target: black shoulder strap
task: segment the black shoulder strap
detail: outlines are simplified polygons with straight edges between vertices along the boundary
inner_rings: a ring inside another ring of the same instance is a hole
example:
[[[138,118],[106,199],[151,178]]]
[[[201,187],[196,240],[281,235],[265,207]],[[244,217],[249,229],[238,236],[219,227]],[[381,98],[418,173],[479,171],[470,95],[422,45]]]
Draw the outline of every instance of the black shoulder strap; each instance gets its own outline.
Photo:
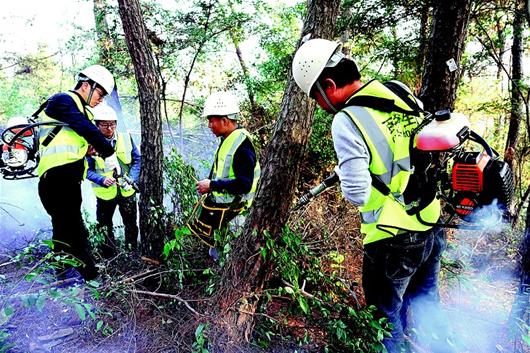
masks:
[[[384,85],[406,103],[412,110],[405,110],[395,104],[395,100],[392,99],[379,97],[362,95],[358,95],[352,98],[348,101],[347,106],[358,106],[371,108],[388,113],[397,112],[408,115],[419,116],[423,110],[414,100],[409,97],[410,93],[405,90],[405,89],[395,82],[390,81],[384,83]]]
[[[384,82],[384,85],[401,99],[413,110],[411,111],[402,109],[395,104],[395,100],[386,98],[372,96],[358,95],[348,101],[348,106],[358,106],[372,108],[386,113],[397,112],[409,115],[418,116],[424,111],[417,103],[415,100],[411,99],[410,93],[398,84],[392,81]],[[384,195],[387,196],[391,192],[387,185],[380,179],[380,177],[370,172],[372,180],[372,186]]]
[[[58,125],[50,131],[41,145],[45,147],[48,146],[61,130],[62,129],[64,125]],[[38,114],[45,108],[48,103],[49,99],[47,99],[32,116],[37,117]],[[83,114],[88,117],[85,104],[84,106],[83,104]],[[73,92],[77,95],[81,100],[81,98],[77,92]]]
[[[45,147],[47,147],[61,130],[63,127],[63,125],[58,125],[60,126],[55,126],[48,134],[44,140],[41,145]]]
[[[58,133],[59,133],[63,126],[62,125],[58,126],[57,126],[49,132],[44,141],[43,141],[41,145],[45,147],[48,146]],[[40,107],[31,115],[34,119],[37,119],[39,114],[45,109],[48,104],[49,100],[48,98],[46,101],[42,103]]]
[[[382,181],[380,177],[370,172],[370,173],[372,180],[372,186],[380,192],[385,196],[387,196],[389,195],[391,191],[389,187]]]
[[[406,90],[397,83],[393,81],[389,81],[384,83],[384,86],[390,90],[406,103],[407,105],[415,111],[420,112],[424,112],[424,111],[413,98],[411,100],[412,94]]]
[[[40,106],[31,116],[31,117],[36,118],[38,118],[38,115],[44,110],[48,103],[49,99],[45,100]]]

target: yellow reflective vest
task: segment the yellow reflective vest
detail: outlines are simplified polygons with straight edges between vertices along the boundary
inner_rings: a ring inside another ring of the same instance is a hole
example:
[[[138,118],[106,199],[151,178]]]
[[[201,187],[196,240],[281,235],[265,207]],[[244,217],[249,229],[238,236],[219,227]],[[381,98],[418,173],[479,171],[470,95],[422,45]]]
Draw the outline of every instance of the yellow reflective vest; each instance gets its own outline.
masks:
[[[42,145],[47,136],[56,126],[44,126],[39,129],[39,147],[40,161],[37,170],[39,177],[43,175],[48,170],[52,168],[74,162],[85,158],[89,145],[87,141],[68,126],[63,126],[57,134],[46,147]],[[93,116],[91,112],[86,109],[79,96],[72,92],[66,92],[74,101],[77,107],[89,120],[93,120]],[[57,122],[59,121],[50,117],[43,111],[43,122]],[[85,160],[85,172],[83,178],[86,176],[87,164]]]
[[[212,179],[235,179],[236,177],[233,170],[233,158],[236,151],[246,138],[250,138],[250,134],[246,129],[238,128],[231,133],[221,144],[217,152],[212,172]],[[260,166],[256,157],[256,163],[254,169],[254,173],[252,186],[250,192],[241,196],[240,201],[244,202],[246,207],[250,207],[256,191],[260,175]],[[212,192],[211,195],[214,202],[221,204],[230,204],[240,197],[239,196],[220,192]]]
[[[372,178],[377,178],[386,185],[390,192],[387,196],[372,185],[369,199],[365,205],[360,208],[362,222],[361,231],[365,237],[362,243],[367,244],[386,238],[392,237],[403,231],[425,231],[433,227],[422,224],[415,215],[407,215],[407,207],[404,203],[403,194],[407,186],[412,170],[410,157],[409,144],[412,132],[419,125],[419,117],[398,112],[386,113],[372,108],[351,105],[341,110],[349,116],[360,132],[371,155],[369,168]],[[358,90],[348,101],[352,101],[354,97],[375,97],[393,100],[395,105],[405,111],[414,111],[404,101],[381,83],[377,81],[371,81]],[[433,223],[438,220],[440,213],[440,201],[435,199],[419,212],[424,221]]]
[[[131,135],[124,133],[116,133],[116,143],[115,147],[116,155],[119,161],[123,174],[128,173],[130,169],[130,165],[132,161],[132,148]],[[115,198],[118,194],[118,192],[124,197],[129,197],[135,194],[135,189],[125,190],[116,183],[108,187],[102,186],[96,183],[92,182],[92,186],[96,197],[105,200],[110,200]],[[113,178],[113,174],[114,170],[110,170],[105,167],[104,159],[98,156],[94,156],[95,164],[95,172],[105,177]]]

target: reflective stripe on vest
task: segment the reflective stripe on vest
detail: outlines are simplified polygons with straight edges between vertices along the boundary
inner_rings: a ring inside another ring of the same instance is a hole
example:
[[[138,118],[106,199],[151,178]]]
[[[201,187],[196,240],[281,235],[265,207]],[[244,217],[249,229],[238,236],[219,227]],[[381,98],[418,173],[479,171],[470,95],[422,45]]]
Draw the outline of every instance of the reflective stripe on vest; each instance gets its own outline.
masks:
[[[212,173],[212,179],[235,179],[235,174],[233,170],[233,157],[239,147],[247,137],[250,141],[250,135],[247,130],[240,128],[233,131],[221,144],[217,152]],[[256,191],[260,175],[260,165],[256,158],[256,164],[254,168],[253,183],[249,193],[242,195],[235,195],[219,192],[212,192],[211,194],[214,202],[224,204],[230,204],[237,198],[245,202],[247,207],[250,207]]]
[[[84,158],[88,149],[88,142],[69,127],[64,125],[62,128],[47,146],[42,146],[42,142],[47,138],[49,132],[55,128],[53,127],[39,128],[39,147],[40,161],[37,169],[39,177],[43,175],[48,170],[52,168],[74,162]],[[86,110],[79,96],[72,92],[66,92],[74,101],[79,111],[85,115],[90,120],[92,120],[92,115],[90,111]],[[58,120],[49,117],[44,111],[42,121],[58,122]],[[85,176],[86,174],[86,160],[85,162]]]
[[[131,135],[124,133],[117,133],[115,150],[122,169],[122,173],[128,173],[130,169],[130,165],[132,160],[132,148]],[[92,182],[93,190],[96,197],[105,200],[115,199],[118,194],[118,187],[120,194],[124,197],[129,197],[135,194],[135,190],[131,188],[132,189],[126,191],[122,188],[115,184],[108,187],[102,186],[96,183]],[[95,172],[105,177],[112,178],[114,170],[110,170],[105,167],[104,159],[96,156],[97,157],[93,157],[95,161]]]
[[[421,224],[415,215],[408,215],[403,200],[403,195],[411,174],[411,164],[409,152],[409,143],[412,130],[419,124],[415,117],[396,112],[386,113],[370,108],[355,106],[350,106],[343,109],[362,136],[370,153],[370,174],[377,176],[389,189],[391,193],[386,196],[372,186],[369,199],[365,205],[360,208],[362,221],[361,232],[365,235],[363,243],[367,244],[396,235],[400,230],[411,231],[426,231],[432,227]],[[400,98],[379,82],[373,81],[364,86],[351,97],[353,97],[362,91],[362,95],[367,96],[371,95],[394,100],[397,105],[404,105]],[[440,202],[436,199],[419,213],[426,222],[437,222],[440,212]]]

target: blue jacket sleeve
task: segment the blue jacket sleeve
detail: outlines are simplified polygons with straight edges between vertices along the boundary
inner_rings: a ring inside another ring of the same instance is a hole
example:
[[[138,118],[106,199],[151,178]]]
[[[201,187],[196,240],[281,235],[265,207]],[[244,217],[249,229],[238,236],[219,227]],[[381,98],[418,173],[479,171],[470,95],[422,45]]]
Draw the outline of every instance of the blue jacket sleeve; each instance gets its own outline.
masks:
[[[60,93],[53,95],[49,100],[45,112],[49,117],[65,123],[73,130],[95,148],[98,153],[104,158],[108,157],[114,153],[112,146],[105,138],[103,134],[99,130],[87,117],[83,112],[79,110],[72,97],[65,93]],[[83,101],[81,97],[79,98]]]
[[[87,157],[88,168],[87,173],[87,179],[101,186],[104,186],[104,183],[105,177],[95,172],[95,162],[94,158],[90,157]]]
[[[129,176],[132,178],[135,183],[138,183],[139,181],[141,165],[141,156],[136,145],[135,144],[132,138],[131,137],[132,149],[132,160],[129,172]]]

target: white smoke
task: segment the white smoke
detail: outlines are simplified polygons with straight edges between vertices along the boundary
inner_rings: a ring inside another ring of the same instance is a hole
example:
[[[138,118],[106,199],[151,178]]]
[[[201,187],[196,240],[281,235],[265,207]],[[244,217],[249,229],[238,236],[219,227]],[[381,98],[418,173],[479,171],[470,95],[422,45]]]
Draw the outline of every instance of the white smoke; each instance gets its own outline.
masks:
[[[473,225],[475,229],[458,229],[450,234],[449,246],[444,256],[441,283],[441,292],[443,312],[438,312],[436,306],[419,301],[415,304],[422,306],[423,316],[416,318],[419,328],[417,332],[419,346],[431,348],[432,352],[467,352],[471,353],[508,352],[513,350],[514,338],[510,330],[510,314],[518,283],[515,273],[515,251],[518,241],[510,240],[509,226],[503,222],[503,211],[495,200],[491,205],[484,206],[475,212],[469,222],[465,222],[466,226]],[[432,326],[437,320],[444,325],[437,328]]]

